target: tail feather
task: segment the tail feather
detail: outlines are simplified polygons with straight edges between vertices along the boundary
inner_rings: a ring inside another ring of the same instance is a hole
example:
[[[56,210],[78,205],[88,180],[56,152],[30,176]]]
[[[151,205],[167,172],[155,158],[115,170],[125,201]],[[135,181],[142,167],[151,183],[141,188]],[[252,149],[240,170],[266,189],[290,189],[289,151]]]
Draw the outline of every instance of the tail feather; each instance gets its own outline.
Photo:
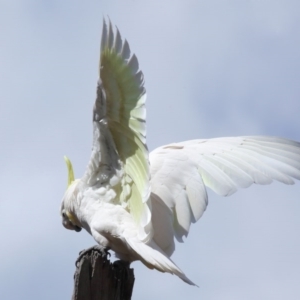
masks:
[[[142,262],[148,267],[152,269],[154,268],[161,272],[167,272],[171,274],[175,274],[185,282],[191,285],[198,286],[192,282],[174,262],[165,254],[153,240],[149,243],[145,244],[143,242],[136,240],[128,239],[127,242],[136,253],[139,257]]]

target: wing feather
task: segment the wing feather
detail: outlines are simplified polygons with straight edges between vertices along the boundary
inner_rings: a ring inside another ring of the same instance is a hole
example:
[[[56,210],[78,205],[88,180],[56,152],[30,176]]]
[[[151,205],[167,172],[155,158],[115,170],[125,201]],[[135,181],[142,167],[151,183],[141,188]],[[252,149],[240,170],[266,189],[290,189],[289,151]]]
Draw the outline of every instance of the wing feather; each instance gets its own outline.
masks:
[[[117,196],[112,200],[117,204],[125,206],[140,226],[140,238],[145,241],[151,237],[151,203],[149,199],[150,193],[150,176],[148,156],[148,150],[146,144],[146,111],[145,107],[146,97],[143,74],[139,69],[138,61],[135,55],[131,55],[130,47],[127,41],[122,39],[118,28],[114,29],[111,22],[104,22],[101,43],[101,50],[99,71],[100,77],[97,89],[97,97],[94,110],[94,138],[92,156],[87,173],[91,178],[96,177],[102,165],[106,165],[110,173],[107,177],[111,178],[115,174],[119,173],[119,181],[114,188]],[[103,152],[116,154],[105,159]],[[103,136],[107,137],[103,141]]]
[[[237,137],[219,138],[207,140],[193,140],[159,147],[150,153],[151,179],[152,190],[156,198],[165,203],[173,214],[173,224],[174,236],[181,242],[183,236],[187,236],[190,224],[198,220],[206,209],[207,203],[206,187],[223,196],[229,196],[241,188],[248,188],[252,183],[263,184],[269,184],[274,180],[287,184],[293,184],[295,179],[300,179],[300,143],[276,137],[250,136],[248,137]],[[157,245],[164,243],[156,238]],[[164,245],[165,249],[173,245]],[[170,227],[166,231],[170,232]]]

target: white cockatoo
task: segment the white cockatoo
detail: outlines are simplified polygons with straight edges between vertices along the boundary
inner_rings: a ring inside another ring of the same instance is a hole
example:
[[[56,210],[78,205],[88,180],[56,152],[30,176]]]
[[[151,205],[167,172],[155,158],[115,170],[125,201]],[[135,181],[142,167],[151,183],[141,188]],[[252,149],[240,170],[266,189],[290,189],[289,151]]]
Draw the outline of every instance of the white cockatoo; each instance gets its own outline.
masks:
[[[294,184],[293,178],[300,179],[300,143],[282,138],[261,136],[250,136],[194,140],[166,145],[156,149],[149,154],[146,143],[146,96],[143,75],[139,68],[137,58],[131,52],[127,41],[122,39],[117,28],[113,29],[111,23],[104,21],[103,26],[97,94],[93,112],[93,139],[92,154],[85,173],[81,179],[74,179],[73,169],[70,161],[66,158],[69,174],[68,187],[62,200],[61,211],[63,225],[68,229],[79,231],[83,228],[90,233],[103,249],[112,249],[118,258],[128,262],[139,260],[149,268],[176,275],[189,284],[195,285],[170,258],[175,249],[174,238],[183,243],[183,236],[187,236],[191,224],[200,219],[208,204],[206,186],[222,196],[232,195],[239,188],[245,188],[253,184],[269,184],[274,180],[287,184]]]

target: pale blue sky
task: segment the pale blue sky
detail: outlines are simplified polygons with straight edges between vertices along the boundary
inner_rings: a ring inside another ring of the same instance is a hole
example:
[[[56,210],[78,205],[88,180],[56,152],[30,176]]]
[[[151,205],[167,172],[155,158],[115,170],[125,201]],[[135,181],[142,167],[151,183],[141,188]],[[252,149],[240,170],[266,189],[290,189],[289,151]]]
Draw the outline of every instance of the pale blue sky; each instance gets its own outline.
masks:
[[[148,99],[147,103],[148,145],[150,150],[163,144],[196,138],[245,135],[276,135],[300,141],[300,18],[300,2],[296,0],[217,1],[165,0],[73,1],[0,0],[0,116],[1,164],[0,234],[2,238],[0,250],[0,298],[12,300],[27,299],[37,300],[70,299],[73,285],[74,263],[79,251],[94,244],[93,240],[86,232],[76,233],[63,229],[59,214],[59,206],[66,186],[67,174],[63,159],[65,153],[72,159],[77,177],[82,176],[90,154],[92,134],[91,118],[97,78],[102,17],[108,15],[136,54],[145,76]],[[253,186],[226,199],[209,193],[210,204],[202,219],[192,228],[186,243],[178,244],[173,259],[200,288],[190,287],[174,276],[149,270],[139,262],[133,264],[136,278],[133,299],[203,299],[208,300],[281,299],[300,300],[300,217],[300,183],[290,187],[275,183],[270,186]]]

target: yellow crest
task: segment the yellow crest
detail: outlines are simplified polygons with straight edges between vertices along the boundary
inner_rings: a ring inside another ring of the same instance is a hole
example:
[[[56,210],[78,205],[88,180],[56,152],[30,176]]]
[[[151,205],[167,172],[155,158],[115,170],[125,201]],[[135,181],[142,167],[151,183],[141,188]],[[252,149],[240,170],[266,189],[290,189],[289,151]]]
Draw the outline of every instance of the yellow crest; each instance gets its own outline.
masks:
[[[64,156],[64,159],[66,163],[68,171],[68,188],[71,185],[74,180],[75,180],[74,175],[72,164],[68,157]]]

